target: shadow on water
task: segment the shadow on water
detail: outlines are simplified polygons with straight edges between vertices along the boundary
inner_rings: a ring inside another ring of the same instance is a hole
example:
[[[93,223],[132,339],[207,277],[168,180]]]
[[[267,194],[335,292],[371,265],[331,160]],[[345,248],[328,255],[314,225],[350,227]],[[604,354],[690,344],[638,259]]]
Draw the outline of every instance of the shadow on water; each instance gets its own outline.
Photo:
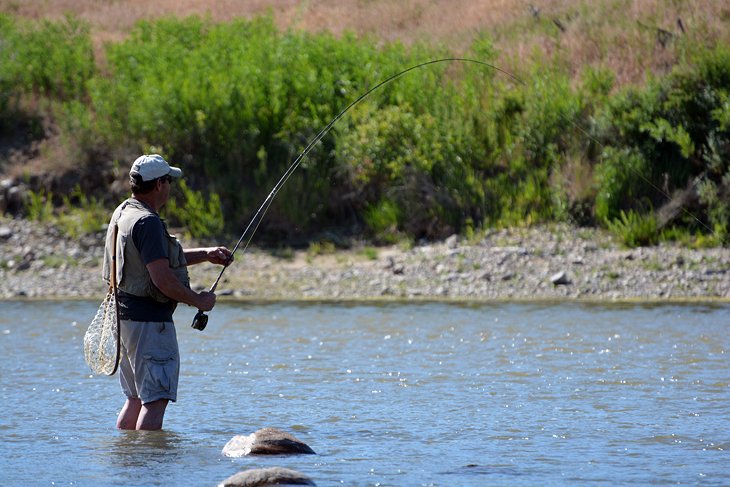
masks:
[[[487,466],[475,464],[468,464],[458,468],[446,471],[440,472],[440,475],[451,476],[457,476],[461,477],[465,476],[469,477],[473,476],[477,477],[482,476],[495,476],[508,478],[524,475],[524,472],[510,466]]]
[[[101,469],[97,473],[98,477],[105,478],[108,485],[160,485],[172,478],[180,479],[179,469],[199,466],[200,445],[191,436],[168,430],[154,431],[126,431],[116,430],[110,435],[97,437],[89,446],[92,453]]]
[[[148,467],[152,465],[180,461],[189,451],[191,440],[178,433],[164,430],[158,431],[120,431],[115,432],[111,437],[106,437],[95,446],[99,455],[107,459],[110,465],[116,468],[130,469],[144,467]]]
[[[80,485],[128,486],[132,485],[149,486],[174,484],[187,485],[209,485],[233,475],[237,469],[230,459],[224,458],[221,453],[222,443],[216,439],[216,434],[211,438],[207,431],[194,428],[184,431],[169,429],[158,431],[129,431],[108,428],[91,432],[77,446],[77,452],[68,455],[87,468],[74,472],[75,465],[66,463],[67,471],[57,476],[60,481],[67,481]]]

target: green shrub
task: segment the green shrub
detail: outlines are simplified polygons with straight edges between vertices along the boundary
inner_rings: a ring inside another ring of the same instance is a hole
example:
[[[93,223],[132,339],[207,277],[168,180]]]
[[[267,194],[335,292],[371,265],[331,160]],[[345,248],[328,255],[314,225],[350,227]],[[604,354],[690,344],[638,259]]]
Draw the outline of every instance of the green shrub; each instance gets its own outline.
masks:
[[[165,214],[179,224],[185,227],[192,238],[210,238],[220,236],[224,229],[224,222],[220,198],[215,192],[206,199],[201,192],[190,189],[183,179],[176,183],[179,188],[183,200],[179,203],[177,198],[172,198],[166,203]]]
[[[36,93],[60,99],[78,99],[86,95],[86,82],[95,74],[96,70],[88,24],[68,15],[61,21],[55,22],[45,20],[35,23],[0,14],[0,44],[4,47],[0,51],[0,70],[3,74],[0,86],[4,85],[4,91],[12,90],[18,93]]]
[[[606,222],[617,219],[622,211],[636,209],[638,205],[642,203],[642,195],[646,194],[647,177],[649,164],[644,157],[638,150],[624,149],[617,149],[608,146],[604,153],[603,160],[597,168],[597,177],[599,188],[595,204],[595,213],[599,221]]]
[[[356,195],[359,205],[357,212],[367,206],[366,225],[377,234],[405,231],[408,235],[433,238],[446,236],[462,226],[467,217],[481,208],[482,198],[481,181],[475,174],[463,152],[465,148],[460,136],[448,123],[441,124],[430,114],[415,114],[413,108],[407,105],[386,107],[378,110],[371,104],[364,104],[351,115],[353,129],[344,133],[337,139],[338,174],[345,176],[343,191]],[[375,211],[386,211],[385,223],[380,223]],[[389,202],[383,207],[378,203],[385,198]],[[403,216],[396,218],[393,209]]]
[[[57,222],[61,230],[67,235],[72,238],[78,238],[87,234],[93,234],[102,230],[104,224],[109,222],[110,213],[96,196],[88,194],[81,190],[80,186],[76,186],[71,195],[63,196],[63,207],[66,209],[60,213],[57,218]]]
[[[633,247],[651,245],[655,245],[659,239],[659,233],[656,219],[653,213],[642,215],[632,209],[627,213],[621,210],[619,218],[609,221],[607,225],[610,231],[620,238],[623,243],[629,247]]]
[[[727,228],[728,220],[727,199],[720,196],[724,187],[723,179],[727,173],[726,162],[730,156],[730,132],[727,121],[727,110],[730,88],[730,49],[722,46],[708,51],[699,51],[664,78],[650,80],[645,88],[628,88],[609,101],[606,121],[610,128],[603,134],[607,142],[598,177],[599,191],[596,203],[596,213],[604,221],[615,219],[619,211],[645,206],[647,202],[653,207],[660,207],[668,202],[676,192],[683,190],[698,181],[702,207],[680,214],[679,224],[706,230],[712,227]]]
[[[378,252],[377,248],[370,246],[365,246],[361,251],[361,253],[366,259],[371,260],[377,260],[378,258]]]
[[[25,200],[25,210],[28,219],[41,223],[46,223],[52,220],[54,205],[53,207],[52,195],[48,193],[45,189],[42,189],[37,192],[29,191]]]

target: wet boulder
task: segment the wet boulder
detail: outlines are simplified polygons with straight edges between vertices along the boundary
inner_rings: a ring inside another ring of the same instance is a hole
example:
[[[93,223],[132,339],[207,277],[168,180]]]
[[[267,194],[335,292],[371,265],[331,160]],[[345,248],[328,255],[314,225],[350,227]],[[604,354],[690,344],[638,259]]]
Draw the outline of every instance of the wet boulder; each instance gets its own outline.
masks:
[[[219,484],[218,487],[258,487],[278,485],[308,485],[312,486],[316,485],[309,477],[295,470],[278,467],[253,469],[240,472],[230,477]]]
[[[250,455],[270,455],[293,454],[316,454],[311,448],[300,440],[290,434],[275,428],[263,428],[247,436],[243,435],[238,435],[232,438],[224,447],[222,452],[224,456],[231,457],[238,457]]]

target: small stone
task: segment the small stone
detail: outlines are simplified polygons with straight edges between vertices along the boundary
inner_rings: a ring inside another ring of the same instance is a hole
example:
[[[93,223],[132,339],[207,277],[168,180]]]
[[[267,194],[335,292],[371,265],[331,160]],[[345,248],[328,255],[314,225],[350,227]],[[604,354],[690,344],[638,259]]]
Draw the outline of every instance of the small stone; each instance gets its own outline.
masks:
[[[502,282],[503,281],[509,281],[515,278],[515,274],[510,272],[506,273],[501,277]]]
[[[566,273],[564,271],[561,271],[549,277],[554,286],[562,285],[566,285],[570,283]]]
[[[0,226],[0,240],[7,240],[11,237],[12,237],[13,233],[12,229],[10,227],[3,225],[4,226]]]

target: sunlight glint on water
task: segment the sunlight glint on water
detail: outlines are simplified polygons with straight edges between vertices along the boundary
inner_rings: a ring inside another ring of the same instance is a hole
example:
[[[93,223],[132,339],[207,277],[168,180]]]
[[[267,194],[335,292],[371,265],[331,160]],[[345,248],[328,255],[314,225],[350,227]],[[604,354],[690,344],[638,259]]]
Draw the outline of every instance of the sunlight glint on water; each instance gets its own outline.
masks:
[[[727,486],[730,482],[730,438],[726,433],[730,415],[730,370],[728,363],[730,308],[726,305],[709,306],[453,305],[222,304],[212,312],[210,324],[202,334],[188,327],[194,311],[182,307],[176,315],[182,358],[179,402],[169,407],[163,433],[119,432],[112,427],[123,398],[116,378],[92,377],[83,361],[81,338],[98,302],[0,302],[0,373],[3,404],[11,409],[0,418],[0,485],[36,484],[75,485],[212,485],[243,469],[280,465],[300,470],[321,485],[552,485],[680,483]],[[248,434],[267,425],[288,430],[310,445],[318,456],[228,459],[221,456],[221,448],[235,434]]]

